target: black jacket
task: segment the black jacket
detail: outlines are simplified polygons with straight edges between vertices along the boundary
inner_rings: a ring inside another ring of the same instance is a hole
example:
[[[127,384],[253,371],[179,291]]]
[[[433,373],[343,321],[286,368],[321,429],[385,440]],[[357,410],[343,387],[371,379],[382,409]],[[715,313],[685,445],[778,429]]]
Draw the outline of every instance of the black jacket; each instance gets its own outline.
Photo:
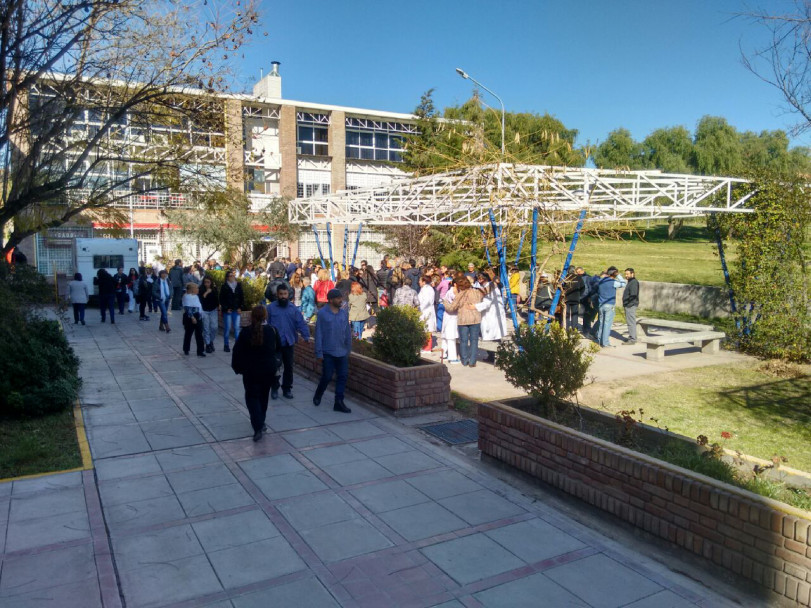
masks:
[[[582,277],[575,275],[571,275],[566,277],[565,286],[565,301],[568,307],[579,303],[583,293],[584,283]]]
[[[266,287],[264,294],[265,299],[269,302],[273,302],[277,300],[277,291],[279,287],[283,285],[287,287],[291,300],[294,296],[294,293],[288,282],[282,278],[274,278],[269,281]]]
[[[278,333],[272,325],[263,325],[263,345],[254,347],[251,343],[253,330],[249,327],[243,328],[238,337],[233,349],[231,366],[236,374],[241,374],[249,379],[259,379],[276,375],[277,363],[276,354],[281,350],[281,343]]]
[[[113,295],[115,291],[115,280],[110,274],[106,272],[98,276],[93,279],[93,284],[98,286],[99,296]]]
[[[244,310],[244,296],[241,283],[237,282],[235,291],[234,289],[233,291],[227,282],[221,286],[219,297],[220,299],[220,304],[223,314],[230,310],[234,313],[237,309]]]
[[[212,289],[208,296],[204,297],[204,288],[200,287],[199,296],[203,310],[208,312],[211,311],[216,310],[219,304],[219,300],[218,291],[216,287],[212,285]]]
[[[639,281],[635,278],[631,278],[624,289],[622,301],[624,307],[638,307],[639,303]]]
[[[390,286],[390,281],[391,273],[388,268],[382,268],[376,271],[376,275],[378,282],[378,286],[387,290]]]

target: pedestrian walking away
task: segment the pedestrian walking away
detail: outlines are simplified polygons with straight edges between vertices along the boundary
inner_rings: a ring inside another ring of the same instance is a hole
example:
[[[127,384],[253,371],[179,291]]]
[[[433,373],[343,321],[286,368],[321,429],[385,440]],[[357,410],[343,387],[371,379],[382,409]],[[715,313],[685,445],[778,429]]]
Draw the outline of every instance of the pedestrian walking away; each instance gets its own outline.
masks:
[[[253,434],[253,441],[260,441],[264,431],[272,381],[277,375],[277,356],[281,347],[278,333],[273,326],[267,324],[267,309],[259,304],[251,310],[251,325],[236,338],[231,363],[232,368],[236,374],[242,375],[246,406],[249,412]]]
[[[184,354],[188,356],[190,352],[190,348],[191,336],[194,335],[196,343],[197,357],[205,357],[204,346],[204,342],[202,332],[202,305],[198,296],[199,288],[197,284],[193,282],[189,282],[186,287],[186,292],[183,296],[181,301],[183,312],[183,321],[184,331],[183,348]]]
[[[294,348],[299,335],[306,343],[310,338],[309,328],[298,308],[289,299],[290,293],[286,285],[282,284],[277,288],[276,299],[267,306],[268,322],[277,332],[280,342],[280,350],[283,367],[283,375],[281,386],[284,398],[293,399],[292,391],[294,360]],[[273,375],[271,389],[271,396],[274,400],[278,398],[279,382],[278,375]]]
[[[124,272],[124,267],[119,267],[116,274],[112,276],[114,284],[114,292],[119,314],[124,314],[124,309],[127,302],[127,289],[128,277]]]
[[[101,316],[101,323],[106,322],[106,313],[109,311],[111,325],[115,323],[115,282],[113,278],[104,268],[98,270],[97,275],[93,281],[94,285],[98,286],[98,293]]]
[[[160,317],[159,330],[169,333],[171,330],[168,323],[168,311],[172,298],[172,287],[168,278],[168,274],[166,270],[161,270],[158,278],[153,284],[152,291],[153,299],[157,308],[160,310]]]
[[[639,292],[640,286],[639,282],[635,277],[635,273],[634,269],[629,267],[625,269],[624,274],[627,281],[627,284],[624,290],[622,299],[628,330],[628,339],[624,342],[629,345],[635,344],[637,339],[636,314],[639,304]]]
[[[199,297],[202,305],[202,312],[203,338],[205,345],[205,352],[211,354],[215,352],[214,341],[217,335],[218,329],[218,322],[219,300],[218,291],[210,277],[206,276],[203,279]]]
[[[145,267],[140,270],[140,274],[136,286],[137,287],[136,296],[139,306],[139,321],[148,321],[150,317],[146,315],[146,308],[149,307],[149,311],[152,312],[153,304],[152,290],[154,280],[151,267]]]
[[[315,340],[315,358],[322,363],[322,374],[313,399],[314,405],[319,406],[327,386],[335,374],[335,400],[333,410],[349,414],[351,410],[344,403],[344,395],[348,372],[349,354],[351,350],[351,333],[347,311],[342,309],[343,299],[341,292],[335,288],[327,293],[328,305],[319,310],[317,317]]]
[[[173,266],[168,273],[168,277],[172,287],[171,310],[180,310],[182,305],[182,297],[184,289],[182,260],[176,259]]]
[[[89,300],[89,291],[86,284],[83,282],[81,273],[75,273],[73,280],[69,282],[69,297],[73,308],[74,320],[74,324],[78,324],[85,325],[85,312],[86,306]]]
[[[233,271],[228,270],[225,276],[225,280],[220,291],[220,306],[222,313],[224,324],[224,351],[230,353],[229,338],[232,325],[234,329],[234,341],[238,338],[240,331],[240,314],[244,306],[244,296],[241,284],[237,280]]]

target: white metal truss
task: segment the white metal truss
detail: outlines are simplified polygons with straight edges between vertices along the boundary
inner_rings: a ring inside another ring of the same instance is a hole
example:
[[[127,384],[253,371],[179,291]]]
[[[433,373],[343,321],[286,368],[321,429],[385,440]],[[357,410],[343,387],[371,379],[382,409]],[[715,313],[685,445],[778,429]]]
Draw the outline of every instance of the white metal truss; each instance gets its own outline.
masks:
[[[329,125],[331,121],[331,115],[324,113],[307,112],[299,111],[297,114],[297,123],[314,124]]]
[[[377,119],[353,117],[345,117],[345,127],[351,129],[358,129],[378,131],[385,131],[393,133],[414,134],[420,134],[416,124],[400,122],[385,121]]]
[[[266,106],[258,107],[247,105],[242,106],[243,117],[250,118],[275,119],[276,120],[280,119],[280,107],[276,106]]]
[[[531,224],[533,208],[540,207],[545,213],[546,221],[568,222],[583,208],[589,209],[588,221],[631,221],[671,216],[680,217],[700,216],[710,213],[751,212],[746,203],[755,192],[746,180],[736,178],[664,173],[657,171],[623,171],[532,165],[492,164],[423,177],[398,180],[381,186],[293,200],[289,208],[290,222],[302,224],[317,224],[325,222],[340,224],[363,223],[373,225],[433,225],[466,226],[490,225],[489,211],[493,211],[499,224]]]

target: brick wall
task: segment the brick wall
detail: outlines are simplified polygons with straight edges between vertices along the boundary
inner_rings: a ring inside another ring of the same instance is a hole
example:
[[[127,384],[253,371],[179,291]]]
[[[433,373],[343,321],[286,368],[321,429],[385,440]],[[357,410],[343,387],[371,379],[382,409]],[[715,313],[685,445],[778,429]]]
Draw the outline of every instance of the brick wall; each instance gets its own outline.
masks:
[[[451,402],[450,387],[450,374],[444,365],[437,363],[429,363],[409,368],[400,368],[351,352],[347,385],[347,391],[393,411],[396,416],[410,416],[449,408]],[[312,342],[297,344],[295,350],[295,362],[299,369],[312,378],[316,379],[320,376],[321,368],[314,355],[314,346]]]
[[[756,495],[538,418],[498,403],[479,404],[479,447],[483,453],[533,476],[651,533],[705,558],[803,606],[811,606],[811,514]]]

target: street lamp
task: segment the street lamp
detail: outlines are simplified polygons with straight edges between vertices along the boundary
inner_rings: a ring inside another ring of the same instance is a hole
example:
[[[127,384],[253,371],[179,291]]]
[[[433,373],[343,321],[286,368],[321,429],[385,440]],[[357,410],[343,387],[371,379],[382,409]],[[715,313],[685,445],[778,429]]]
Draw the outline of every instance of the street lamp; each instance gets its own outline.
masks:
[[[501,153],[503,158],[505,154],[505,107],[502,99],[497,94],[468,74],[460,68],[456,68],[456,71],[462,78],[470,80],[483,89],[495,97],[501,103]]]

